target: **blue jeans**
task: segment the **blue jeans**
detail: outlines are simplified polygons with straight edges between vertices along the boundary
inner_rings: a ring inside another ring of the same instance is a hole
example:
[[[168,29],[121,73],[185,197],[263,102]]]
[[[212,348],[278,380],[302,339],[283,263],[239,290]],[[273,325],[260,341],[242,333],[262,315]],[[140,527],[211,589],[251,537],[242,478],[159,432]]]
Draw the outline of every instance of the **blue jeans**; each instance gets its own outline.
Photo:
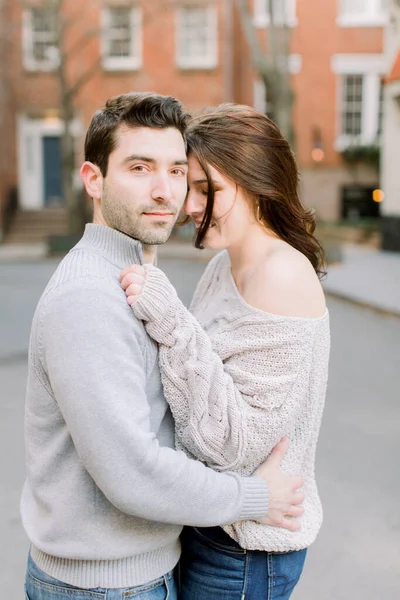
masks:
[[[76,588],[60,581],[49,576],[39,569],[29,555],[26,577],[25,588],[25,600],[124,600],[128,599],[143,600],[177,600],[177,589],[172,571],[164,576],[158,579],[139,586],[128,588],[106,589],[101,588],[87,589]]]
[[[288,600],[301,575],[306,555],[306,550],[294,551],[282,553],[255,551],[245,551],[219,527],[211,528],[185,528],[182,534],[182,555],[179,567],[180,585],[180,600]]]

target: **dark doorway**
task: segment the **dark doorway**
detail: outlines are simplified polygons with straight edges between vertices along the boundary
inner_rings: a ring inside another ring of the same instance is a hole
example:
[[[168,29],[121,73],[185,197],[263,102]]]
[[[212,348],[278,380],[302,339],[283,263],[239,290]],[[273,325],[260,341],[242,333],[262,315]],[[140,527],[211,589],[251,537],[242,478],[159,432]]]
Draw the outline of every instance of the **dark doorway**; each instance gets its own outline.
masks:
[[[43,164],[44,196],[44,203],[45,207],[63,204],[62,185],[62,177],[61,146],[61,141],[60,137],[52,136],[45,136],[43,139]]]
[[[373,192],[378,186],[373,187],[369,186],[343,186],[341,193],[342,218],[346,220],[356,220],[360,218],[378,218],[380,215],[380,203],[373,200]]]

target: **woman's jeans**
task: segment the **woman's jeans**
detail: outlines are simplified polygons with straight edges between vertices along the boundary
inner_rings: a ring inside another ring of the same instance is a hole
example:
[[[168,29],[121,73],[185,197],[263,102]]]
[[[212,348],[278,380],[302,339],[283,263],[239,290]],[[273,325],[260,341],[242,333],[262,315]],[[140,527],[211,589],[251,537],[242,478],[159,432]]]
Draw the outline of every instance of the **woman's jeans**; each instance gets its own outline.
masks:
[[[128,599],[141,600],[177,600],[177,592],[173,571],[160,578],[142,585],[129,588],[105,589],[101,588],[89,589],[82,589],[71,586],[49,576],[39,569],[29,555],[26,578],[25,589],[25,600],[124,600]]]
[[[185,528],[182,535],[182,555],[180,563],[180,600],[288,600],[301,575],[306,555],[306,550],[281,553],[244,550],[219,527],[211,528]]]

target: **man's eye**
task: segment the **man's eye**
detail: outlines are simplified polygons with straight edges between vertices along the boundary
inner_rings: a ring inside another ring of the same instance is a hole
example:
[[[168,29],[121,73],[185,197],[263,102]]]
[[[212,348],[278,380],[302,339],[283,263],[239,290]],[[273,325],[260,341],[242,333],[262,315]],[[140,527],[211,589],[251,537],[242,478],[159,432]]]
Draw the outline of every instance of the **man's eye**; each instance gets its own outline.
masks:
[[[180,175],[184,176],[185,175],[185,171],[182,169],[173,169],[172,172],[175,175]]]
[[[142,165],[137,165],[133,166],[131,170],[137,172],[143,172],[145,169],[146,168]]]
[[[202,195],[207,196],[208,196],[208,190],[202,190],[201,193]]]

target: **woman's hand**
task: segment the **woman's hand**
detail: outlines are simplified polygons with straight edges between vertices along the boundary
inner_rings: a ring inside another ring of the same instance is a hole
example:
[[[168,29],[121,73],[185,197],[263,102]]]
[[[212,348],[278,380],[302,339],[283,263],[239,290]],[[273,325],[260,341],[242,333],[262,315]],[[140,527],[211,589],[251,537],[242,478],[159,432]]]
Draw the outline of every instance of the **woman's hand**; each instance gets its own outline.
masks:
[[[142,265],[134,264],[125,268],[120,275],[120,283],[126,294],[128,303],[131,307],[137,301],[143,289],[146,279],[146,270]]]

